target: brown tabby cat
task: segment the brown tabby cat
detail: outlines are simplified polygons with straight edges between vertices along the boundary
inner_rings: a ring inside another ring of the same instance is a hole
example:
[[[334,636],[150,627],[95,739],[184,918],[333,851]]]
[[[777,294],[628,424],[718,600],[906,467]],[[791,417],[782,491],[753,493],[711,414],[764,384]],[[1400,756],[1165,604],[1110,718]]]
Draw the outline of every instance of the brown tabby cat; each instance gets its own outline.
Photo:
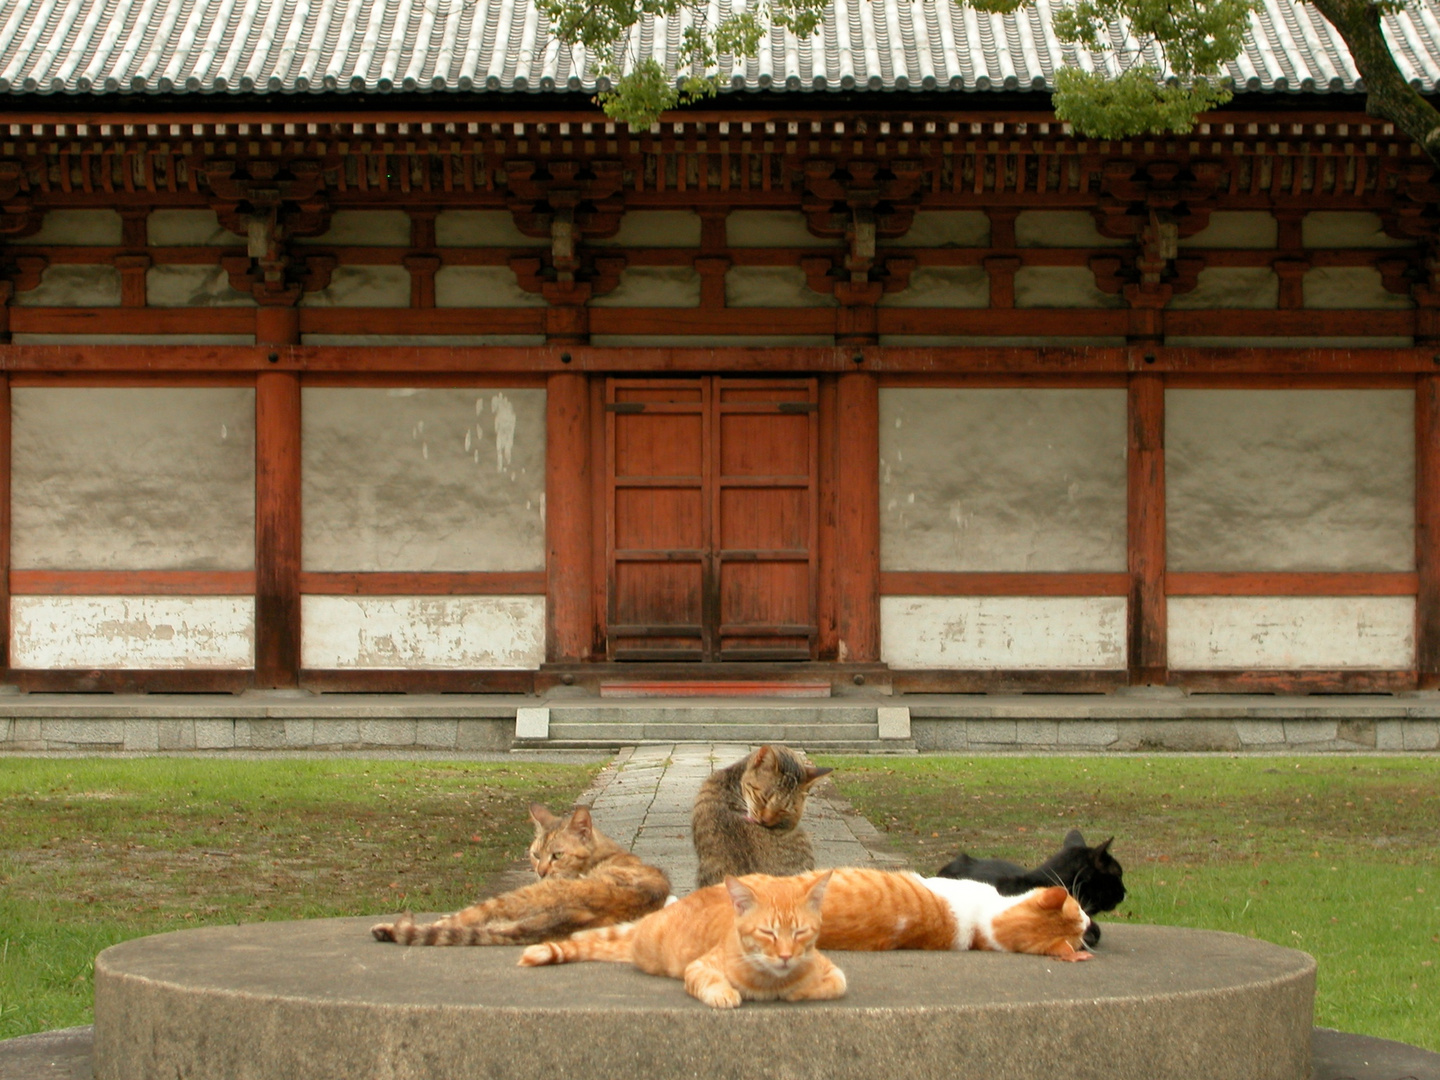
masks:
[[[692,841],[699,860],[697,889],[719,883],[726,875],[737,876],[757,873],[784,876],[814,869],[814,857],[808,833],[798,827],[810,785],[833,770],[805,765],[791,750],[779,745],[764,745],[740,761],[712,773],[701,786],[692,810]]]
[[[815,948],[821,929],[821,911],[830,877],[828,872],[801,879],[753,875],[740,879],[726,877],[723,884],[701,890],[633,924],[583,932],[565,940],[527,947],[519,962],[524,967],[588,960],[629,961],[645,973],[683,979],[686,991],[713,1008],[734,1008],[744,1000],[818,1000],[838,998],[847,991],[844,973]]]
[[[1090,954],[1082,951],[1084,934],[1090,920],[1078,903],[1063,887],[1036,888],[1019,896],[1001,896],[994,886],[977,881],[922,877],[914,873],[855,868],[833,870],[825,895],[820,945],[828,949],[867,951],[899,949],[1007,951],[1048,956],[1065,961],[1090,960]],[[798,876],[798,882],[813,881],[814,872]]]
[[[636,919],[663,906],[669,893],[669,880],[660,869],[646,864],[595,828],[588,808],[578,807],[566,818],[558,818],[540,804],[529,807],[537,832],[528,852],[539,881],[474,905],[429,924],[417,925],[408,911],[395,922],[376,925],[371,930],[376,939],[408,945],[514,945],[541,942],[587,928],[601,927]]]

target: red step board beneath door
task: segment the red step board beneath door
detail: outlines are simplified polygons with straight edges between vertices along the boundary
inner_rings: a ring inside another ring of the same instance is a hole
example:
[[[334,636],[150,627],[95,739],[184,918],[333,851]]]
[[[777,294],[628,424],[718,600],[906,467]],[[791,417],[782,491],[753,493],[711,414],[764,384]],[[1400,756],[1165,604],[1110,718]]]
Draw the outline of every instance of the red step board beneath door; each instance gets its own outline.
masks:
[[[663,681],[655,680],[628,680],[601,683],[600,697],[621,698],[636,698],[739,697],[819,698],[832,696],[830,682],[710,680]]]

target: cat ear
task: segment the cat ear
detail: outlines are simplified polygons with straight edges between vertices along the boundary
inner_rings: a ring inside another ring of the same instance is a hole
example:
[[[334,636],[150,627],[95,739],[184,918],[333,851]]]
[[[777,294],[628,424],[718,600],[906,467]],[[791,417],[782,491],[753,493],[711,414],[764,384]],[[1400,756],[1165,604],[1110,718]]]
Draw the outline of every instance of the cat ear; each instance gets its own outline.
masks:
[[[825,893],[834,872],[832,868],[823,873],[812,886],[808,894],[806,904],[817,916],[820,914]]]
[[[577,834],[583,838],[588,838],[593,829],[593,822],[591,812],[589,808],[581,806],[575,808],[571,816],[568,827],[570,831]]]
[[[725,886],[731,898],[737,917],[743,916],[757,906],[758,902],[753,891],[735,877],[727,875],[724,881]]]
[[[1062,908],[1069,895],[1068,891],[1062,886],[1057,885],[1042,889],[1036,899],[1037,905],[1041,910],[1058,910]]]
[[[1098,846],[1095,850],[1096,856],[1101,855],[1108,854],[1109,848],[1115,838],[1112,836]]]
[[[811,766],[806,766],[805,771],[805,779],[801,785],[807,787],[817,780],[833,771],[830,767],[819,768]]]
[[[1077,828],[1069,831],[1064,838],[1061,846],[1065,848],[1086,846],[1083,836],[1080,830]]]
[[[750,764],[752,768],[760,766],[773,751],[773,747],[767,744],[758,748],[751,757]]]
[[[544,829],[554,825],[558,819],[543,804],[533,803],[529,809],[529,816],[539,829]]]

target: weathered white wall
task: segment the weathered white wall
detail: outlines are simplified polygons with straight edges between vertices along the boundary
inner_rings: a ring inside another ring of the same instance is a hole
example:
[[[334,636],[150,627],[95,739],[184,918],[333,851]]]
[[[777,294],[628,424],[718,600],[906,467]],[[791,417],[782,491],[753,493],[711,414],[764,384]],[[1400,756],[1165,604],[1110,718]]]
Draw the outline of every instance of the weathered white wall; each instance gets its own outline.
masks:
[[[1414,246],[1412,241],[1393,238],[1385,234],[1380,216],[1376,213],[1352,211],[1312,211],[1306,214],[1302,222],[1302,243],[1307,248],[1374,248]]]
[[[303,560],[306,571],[471,571],[544,569],[545,391],[541,389],[430,389],[306,388],[302,397],[302,438]]]
[[[326,289],[305,294],[301,297],[300,306],[319,307],[410,307],[411,281],[409,272],[402,266],[339,266],[332,273],[330,283]]]
[[[1097,287],[1094,275],[1088,267],[1023,267],[1016,271],[1014,279],[1015,307],[1020,308],[1120,308],[1126,306],[1124,298],[1119,294],[1106,293]]]
[[[150,267],[146,275],[147,304],[157,307],[220,306],[256,306],[253,295],[232,289],[227,273],[220,267],[170,264]]]
[[[178,246],[215,246],[238,247],[246,245],[246,239],[222,227],[215,211],[207,209],[171,209],[154,209],[147,217],[147,237],[150,245],[159,247]]]
[[[1414,567],[1414,399],[1410,390],[1169,390],[1166,401],[1167,566],[1173,571],[1407,571]]]
[[[1123,571],[1126,566],[1126,395],[1124,390],[903,388],[887,387],[880,390],[881,566],[887,570],[972,571]]]
[[[309,595],[302,597],[302,667],[314,669],[536,669],[544,660],[545,596],[350,597]]]
[[[726,222],[728,246],[735,247],[812,247],[828,248],[843,247],[843,240],[816,237],[809,230],[805,216],[797,211],[767,210],[735,210],[727,216]]]
[[[18,387],[13,388],[12,565],[24,569],[129,570],[249,570],[254,564],[254,390],[246,388],[82,388]]]
[[[1415,604],[1413,597],[1245,597],[1170,597],[1168,601],[1168,665],[1177,670],[1234,669],[1239,670],[1365,668],[1403,670],[1413,667],[1415,660],[1414,624]]]
[[[108,209],[63,209],[46,211],[41,229],[28,237],[7,238],[7,243],[25,245],[119,246],[123,238],[123,222],[118,212]]]
[[[1410,296],[1390,292],[1384,288],[1379,270],[1369,267],[1324,267],[1307,271],[1303,279],[1304,307],[1320,309],[1408,309],[1414,306]]]
[[[1173,296],[1168,307],[1174,309],[1232,308],[1237,309],[1272,309],[1278,306],[1279,278],[1270,268],[1208,268],[1200,271],[1196,287],[1189,292]]]
[[[815,292],[808,287],[804,273],[800,268],[743,266],[730,268],[725,277],[727,307],[834,307],[837,303],[833,296]]]
[[[59,264],[48,266],[43,272],[39,286],[32,290],[16,293],[11,301],[15,306],[30,307],[113,307],[121,305],[121,279],[119,271],[112,266]]]
[[[591,307],[662,307],[691,308],[699,306],[701,294],[701,277],[692,267],[637,267],[623,271],[618,286],[610,292],[591,301]]]
[[[908,288],[898,292],[885,294],[879,301],[879,307],[929,307],[984,308],[989,305],[989,280],[985,271],[978,267],[956,267],[952,268],[921,268],[912,273]]]
[[[988,216],[980,211],[920,211],[915,214],[911,228],[901,237],[881,241],[882,246],[949,247],[987,247],[990,241],[990,224]]]
[[[409,247],[411,243],[411,223],[408,215],[402,210],[340,210],[333,213],[328,231],[316,237],[296,237],[296,243],[342,246],[364,246]]]
[[[508,266],[456,266],[440,268],[435,275],[435,301],[437,307],[546,307],[545,297],[521,288],[513,271]]]
[[[248,668],[254,666],[255,606],[251,596],[16,596],[11,598],[11,654],[13,667],[25,669],[158,669]]]
[[[1084,210],[1066,210],[1062,211],[1023,211],[1017,216],[1015,224],[1017,247],[1087,247],[1126,246],[1129,240],[1104,237],[1099,231],[1092,214]]]
[[[618,232],[612,238],[596,238],[587,242],[594,246],[618,246],[648,248],[687,247],[700,247],[702,224],[699,214],[692,211],[637,211],[627,211],[622,218]]]
[[[938,597],[884,596],[880,599],[882,660],[896,669],[1123,669],[1126,665],[1126,598],[1120,597]]]
[[[549,238],[527,236],[518,229],[509,211],[475,210],[443,210],[436,217],[436,240],[439,247],[549,247]]]
[[[1211,213],[1206,228],[1189,237],[1179,239],[1180,247],[1215,248],[1268,249],[1278,245],[1278,223],[1268,211],[1217,211]]]

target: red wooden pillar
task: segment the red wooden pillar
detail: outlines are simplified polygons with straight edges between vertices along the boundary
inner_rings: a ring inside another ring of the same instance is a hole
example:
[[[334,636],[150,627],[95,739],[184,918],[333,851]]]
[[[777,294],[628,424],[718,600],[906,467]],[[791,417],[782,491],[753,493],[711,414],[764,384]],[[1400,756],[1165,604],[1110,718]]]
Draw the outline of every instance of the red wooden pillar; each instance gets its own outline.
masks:
[[[1164,450],[1164,380],[1159,374],[1137,373],[1130,377],[1128,402],[1128,568],[1130,576],[1129,607],[1129,681],[1133,684],[1166,682],[1167,646],[1165,579],[1166,536]]]
[[[291,371],[259,372],[256,383],[256,686],[271,688],[299,685],[301,631],[300,593],[301,497],[300,427],[301,405],[299,373]],[[256,313],[256,336],[258,345],[298,344],[298,310],[289,307],[260,307]]]
[[[1415,523],[1416,560],[1418,583],[1416,603],[1416,662],[1419,686],[1425,690],[1440,687],[1440,546],[1440,479],[1440,375],[1421,375],[1416,380],[1416,478]]]
[[[878,380],[872,373],[852,372],[839,376],[836,399],[838,446],[836,565],[835,570],[835,612],[839,661],[870,662],[880,659],[879,594],[879,455]]]
[[[9,671],[10,609],[9,576],[11,552],[11,492],[12,438],[11,387],[8,372],[0,375],[0,671]],[[0,311],[4,310],[3,303],[0,303]]]
[[[593,579],[590,389],[586,375],[568,372],[551,374],[547,379],[546,502],[547,658],[553,662],[589,660],[596,635],[594,623]]]

